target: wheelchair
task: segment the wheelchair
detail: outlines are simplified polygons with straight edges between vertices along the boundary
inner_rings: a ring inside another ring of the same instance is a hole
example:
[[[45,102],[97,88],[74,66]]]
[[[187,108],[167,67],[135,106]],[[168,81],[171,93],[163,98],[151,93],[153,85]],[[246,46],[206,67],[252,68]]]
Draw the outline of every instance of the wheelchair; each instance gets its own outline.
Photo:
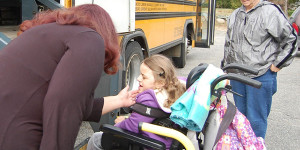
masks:
[[[106,150],[114,150],[118,149],[123,150],[127,149],[132,150],[140,150],[149,149],[164,150],[167,148],[163,142],[128,131],[114,126],[109,124],[104,124],[99,128],[103,132],[102,141],[102,147]],[[139,130],[149,132],[163,136],[168,137],[173,139],[172,146],[171,144],[170,150],[179,150],[181,149],[194,150],[195,148],[191,141],[186,137],[187,130],[186,128],[182,128],[172,122],[168,116],[171,114],[161,114],[165,112],[157,112],[158,116],[164,116],[162,117],[158,117],[154,122],[150,123],[139,122]],[[257,81],[247,77],[237,74],[229,73],[220,76],[214,80],[211,84],[211,95],[216,97],[215,103],[218,103],[222,94],[222,91],[230,92],[234,94],[238,94],[231,90],[230,84],[225,86],[221,88],[215,89],[216,85],[220,82],[224,80],[235,80],[257,88],[261,88],[261,83]],[[186,90],[198,79],[208,66],[208,64],[203,64],[201,63],[193,69],[190,72],[187,78],[186,85]],[[254,74],[258,74],[258,71],[245,66],[235,64],[231,64],[222,68],[223,72],[229,69],[238,69],[250,73]],[[132,111],[137,111],[142,114],[145,108],[135,105],[131,107]],[[201,141],[204,139],[199,139],[199,149],[203,149],[203,147],[206,143]],[[216,142],[217,140],[221,137],[216,137]],[[208,126],[206,123],[204,126]]]

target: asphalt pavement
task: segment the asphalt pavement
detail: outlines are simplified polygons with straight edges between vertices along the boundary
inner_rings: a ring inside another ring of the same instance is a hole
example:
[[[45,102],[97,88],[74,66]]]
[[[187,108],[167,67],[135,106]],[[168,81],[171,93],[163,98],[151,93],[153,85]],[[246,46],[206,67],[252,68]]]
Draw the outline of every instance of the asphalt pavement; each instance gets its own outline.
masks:
[[[300,110],[300,58],[298,52],[298,57],[295,57],[292,64],[278,72],[277,77],[277,85],[278,83],[277,93],[273,97],[273,101],[272,105],[271,112],[268,119],[268,127],[266,136],[265,141],[267,149],[274,150],[293,150],[300,149],[300,116],[299,118]],[[200,63],[205,63],[212,64],[216,66],[220,66],[220,62],[223,57],[223,50],[225,39],[225,35],[226,31],[223,29],[219,30],[217,29],[215,33],[215,43],[208,48],[192,48],[192,49],[187,56],[187,62],[186,66],[182,69],[177,69],[178,76],[187,76],[190,70],[192,69]]]

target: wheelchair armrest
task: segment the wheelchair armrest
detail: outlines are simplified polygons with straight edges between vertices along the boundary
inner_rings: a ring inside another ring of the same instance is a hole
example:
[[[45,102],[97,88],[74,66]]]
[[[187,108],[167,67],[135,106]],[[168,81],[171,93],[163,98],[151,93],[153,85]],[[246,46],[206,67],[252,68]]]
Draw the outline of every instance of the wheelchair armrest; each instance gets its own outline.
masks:
[[[231,73],[227,73],[229,74],[225,74],[220,76],[213,80],[213,82],[211,84],[211,93],[215,93],[213,92],[214,90],[216,85],[223,80],[227,79],[232,80],[238,81],[245,84],[249,85],[256,88],[260,88],[262,85],[262,83],[258,81],[248,77],[237,74]]]
[[[225,70],[232,69],[237,69],[251,74],[258,75],[259,71],[256,69],[254,69],[248,66],[242,64],[232,63],[230,64],[229,64],[223,67],[222,70],[227,71]]]
[[[105,133],[106,133],[110,134],[115,135],[119,138],[122,138],[127,140],[131,142],[132,143],[147,147],[150,147],[154,149],[161,150],[165,150],[166,148],[165,144],[163,142],[147,137],[143,136],[143,135],[128,131],[112,125],[108,124],[103,124],[101,128],[101,130]]]

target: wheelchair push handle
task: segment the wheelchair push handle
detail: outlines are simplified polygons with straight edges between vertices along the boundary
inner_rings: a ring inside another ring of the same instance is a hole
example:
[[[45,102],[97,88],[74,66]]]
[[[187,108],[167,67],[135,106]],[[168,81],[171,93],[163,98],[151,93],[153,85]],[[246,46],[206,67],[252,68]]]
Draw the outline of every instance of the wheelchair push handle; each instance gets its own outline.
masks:
[[[229,69],[236,69],[249,73],[256,75],[258,75],[259,71],[256,69],[251,68],[248,66],[240,64],[234,63],[230,63],[232,64],[229,64],[223,67],[222,70],[225,71]]]
[[[256,88],[260,88],[262,84],[262,83],[256,80],[252,79],[248,77],[243,76],[238,74],[228,73],[229,74],[225,74],[220,76],[214,80],[211,84],[211,93],[213,93],[213,91],[217,84],[223,80],[227,79],[232,80],[238,81],[245,84],[252,86]]]
[[[139,130],[153,133],[159,135],[172,138],[177,140],[178,141],[184,146],[186,150],[195,150],[195,148],[193,144],[189,139],[189,138],[182,133],[173,129],[165,127],[152,124],[144,122],[140,122],[139,125]]]

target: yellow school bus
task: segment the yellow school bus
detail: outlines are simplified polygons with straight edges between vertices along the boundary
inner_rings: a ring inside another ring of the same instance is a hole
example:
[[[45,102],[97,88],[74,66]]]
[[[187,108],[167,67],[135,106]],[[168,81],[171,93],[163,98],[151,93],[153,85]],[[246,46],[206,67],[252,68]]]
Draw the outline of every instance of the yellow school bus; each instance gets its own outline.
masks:
[[[213,43],[215,0],[72,0],[65,0],[60,3],[67,7],[69,7],[90,3],[96,4],[104,8],[111,16],[120,37],[120,45],[122,49],[122,54],[124,69],[122,73],[122,87],[128,84],[133,88],[138,85],[136,79],[139,74],[139,64],[144,58],[154,54],[161,53],[171,57],[176,67],[183,68],[186,63],[186,56],[189,50],[193,47],[209,47],[209,45]]]

